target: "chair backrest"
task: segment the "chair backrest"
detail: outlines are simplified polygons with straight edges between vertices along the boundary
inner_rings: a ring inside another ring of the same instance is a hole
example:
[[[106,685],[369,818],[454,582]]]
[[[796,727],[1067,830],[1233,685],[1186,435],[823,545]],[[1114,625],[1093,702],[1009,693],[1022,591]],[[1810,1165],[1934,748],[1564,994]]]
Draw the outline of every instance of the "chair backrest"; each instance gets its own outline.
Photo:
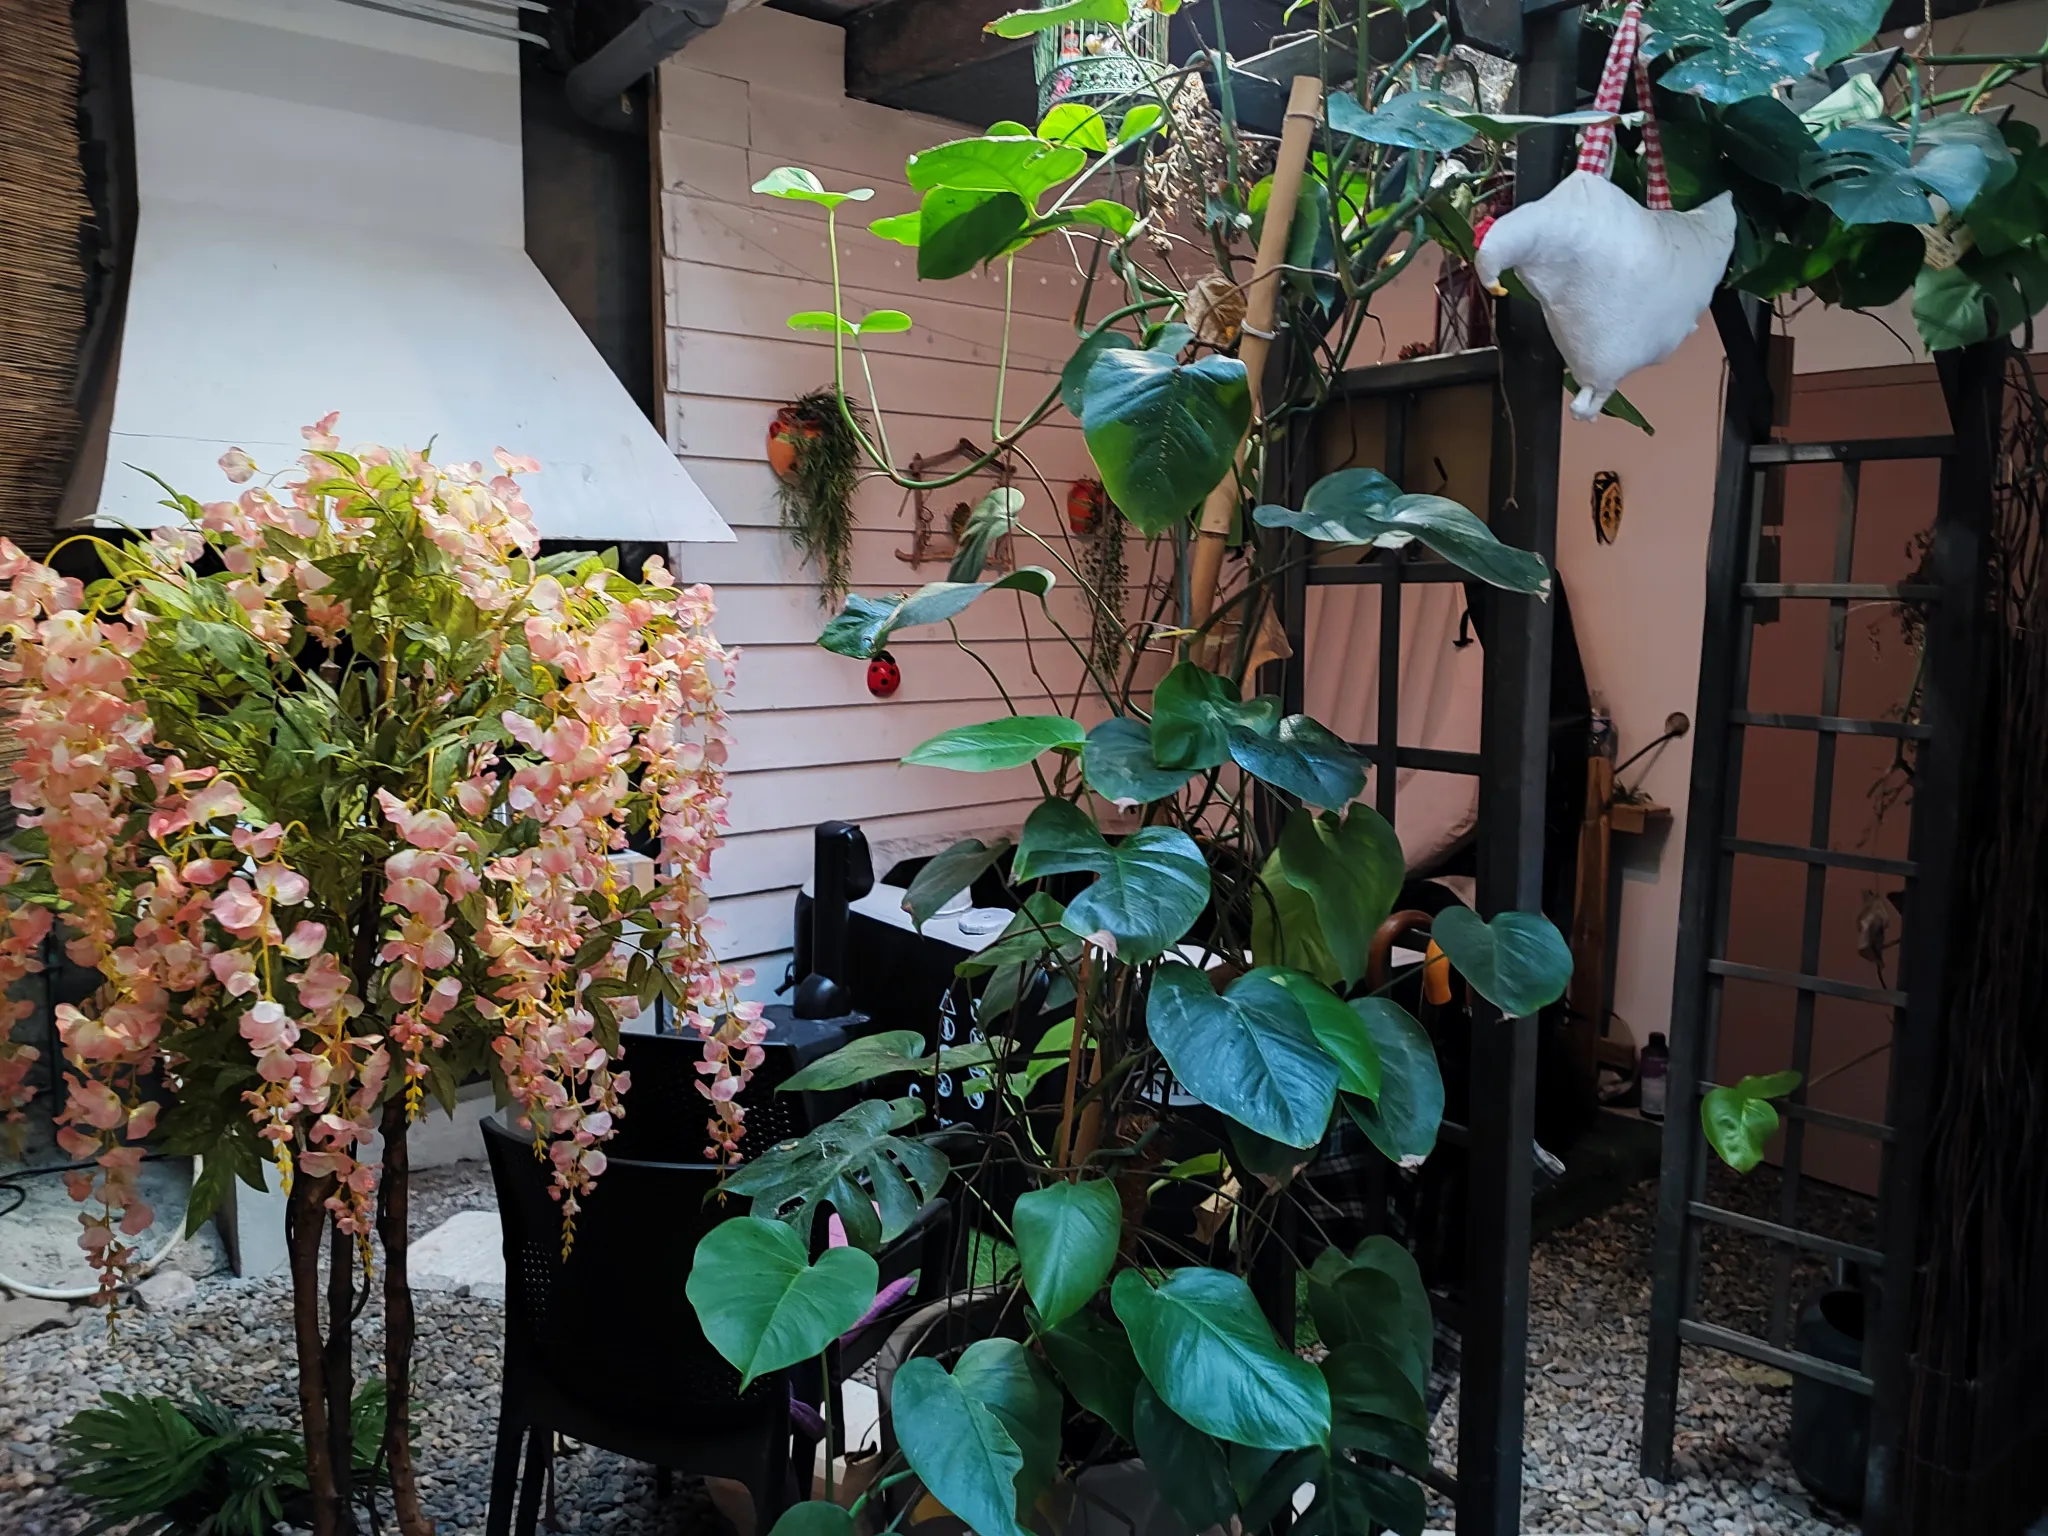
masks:
[[[615,1135],[606,1148],[608,1156],[667,1163],[695,1163],[705,1158],[708,1105],[697,1084],[708,1081],[698,1070],[703,1046],[695,1032],[681,1033],[631,1034],[625,1037],[624,1064],[632,1079]],[[777,1017],[773,1036],[764,1045],[765,1057],[739,1101],[747,1113],[743,1153],[748,1156],[784,1140],[802,1136],[837,1107],[812,1094],[782,1094],[777,1089],[807,1063],[844,1043],[845,1033],[827,1023]]]
[[[571,1250],[564,1257],[562,1207],[551,1197],[551,1167],[535,1155],[533,1141],[493,1117],[483,1127],[500,1209],[506,1265],[507,1379],[529,1373],[588,1414],[617,1419],[700,1410],[716,1423],[735,1411],[778,1407],[787,1391],[781,1375],[765,1378],[741,1395],[738,1374],[706,1341],[683,1289],[699,1239],[715,1224],[740,1212],[742,1202],[710,1199],[719,1182],[717,1168],[703,1164],[665,1164],[613,1157],[576,1217]]]

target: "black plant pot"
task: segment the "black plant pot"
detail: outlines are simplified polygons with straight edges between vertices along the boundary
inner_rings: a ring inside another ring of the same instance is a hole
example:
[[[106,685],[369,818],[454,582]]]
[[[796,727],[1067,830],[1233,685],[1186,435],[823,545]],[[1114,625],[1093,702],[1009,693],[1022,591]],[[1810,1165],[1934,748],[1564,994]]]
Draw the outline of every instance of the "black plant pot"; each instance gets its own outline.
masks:
[[[1870,1399],[1848,1389],[1798,1375],[1792,1390],[1789,1460],[1803,1485],[1818,1498],[1849,1513],[1861,1512],[1869,1444]],[[1796,1341],[1800,1351],[1851,1369],[1862,1369],[1866,1300],[1860,1291],[1836,1288],[1824,1293],[1801,1312]]]

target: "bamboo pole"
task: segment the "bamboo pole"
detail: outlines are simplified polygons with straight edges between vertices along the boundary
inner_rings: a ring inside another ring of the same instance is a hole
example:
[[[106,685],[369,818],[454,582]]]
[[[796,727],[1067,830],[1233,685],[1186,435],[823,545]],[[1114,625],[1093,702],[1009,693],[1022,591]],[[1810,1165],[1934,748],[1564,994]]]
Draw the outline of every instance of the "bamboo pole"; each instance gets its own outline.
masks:
[[[1306,74],[1293,79],[1265,217],[1247,297],[1239,355],[1245,365],[1255,424],[1261,416],[1261,380],[1272,339],[1280,281],[1313,133],[1321,118],[1321,81]],[[1236,465],[1210,493],[1202,509],[1190,570],[1188,629],[1199,630],[1214,610],[1224,553],[1234,519],[1245,448],[1240,441]]]

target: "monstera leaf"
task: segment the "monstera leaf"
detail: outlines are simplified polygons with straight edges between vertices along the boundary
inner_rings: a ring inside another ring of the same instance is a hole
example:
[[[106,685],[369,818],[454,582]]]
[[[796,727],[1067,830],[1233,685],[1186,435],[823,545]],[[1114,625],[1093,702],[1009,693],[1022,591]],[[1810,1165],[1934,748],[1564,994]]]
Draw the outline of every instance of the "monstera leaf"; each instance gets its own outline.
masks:
[[[1012,1226],[1026,1290],[1046,1326],[1058,1326],[1087,1303],[1108,1279],[1116,1258],[1123,1219],[1121,1198],[1113,1181],[1101,1179],[1077,1183],[1059,1182],[1019,1195],[1015,1203]]]
[[[1378,470],[1356,468],[1337,471],[1312,484],[1299,511],[1271,504],[1256,507],[1253,518],[1260,526],[1292,528],[1319,542],[1398,549],[1413,540],[1481,580],[1507,590],[1547,596],[1551,580],[1541,557],[1501,544],[1482,520],[1461,504],[1441,496],[1403,493]]]
[[[1277,847],[1260,879],[1270,892],[1289,886],[1306,898],[1298,903],[1281,902],[1277,918],[1263,899],[1254,899],[1254,954],[1283,964],[1282,955],[1306,944],[1306,953],[1328,955],[1333,963],[1333,976],[1354,985],[1365,977],[1372,935],[1389,914],[1406,875],[1406,862],[1393,828],[1370,806],[1352,802],[1341,815],[1298,810],[1289,815]]]
[[[1184,786],[1195,770],[1190,767],[1169,768],[1160,764],[1155,757],[1150,730],[1144,723],[1129,717],[1115,716],[1101,722],[1089,731],[1082,753],[1083,778],[1091,790],[1120,807],[1143,804],[1169,797]]]
[[[1210,889],[1208,866],[1194,840],[1178,828],[1146,827],[1111,846],[1081,807],[1064,800],[1046,800],[1027,817],[1013,866],[1013,878],[1020,881],[1065,873],[1090,873],[1099,877],[1068,904],[1061,919],[1068,931],[1113,948],[1118,957],[1132,964],[1157,957],[1184,937],[1208,901]]]
[[[1727,104],[1768,94],[1778,85],[1811,73],[1829,42],[1825,28],[1791,5],[1781,3],[1754,14],[1731,35],[1727,15],[1709,0],[1653,0],[1643,16],[1642,53],[1651,60],[1669,55],[1683,60],[1660,76],[1658,83],[1669,91],[1691,93],[1716,104]]]
[[[718,1223],[698,1243],[685,1289],[710,1344],[742,1373],[742,1391],[760,1376],[818,1356],[862,1317],[876,1299],[879,1271],[874,1257],[855,1247],[829,1248],[812,1263],[804,1236],[781,1222],[749,1216]]]
[[[1254,972],[1241,978],[1220,996],[1202,971],[1190,965],[1167,964],[1155,974],[1147,1000],[1146,1019],[1150,1036],[1182,1085],[1199,1099],[1259,1134],[1298,1149],[1316,1146],[1326,1133],[1340,1077],[1338,1064],[1319,1042],[1302,1003],[1270,973]]]
[[[1280,716],[1278,701],[1268,696],[1242,702],[1236,682],[1185,660],[1172,667],[1154,689],[1150,732],[1153,757],[1162,767],[1202,770],[1218,767],[1230,757],[1232,730],[1270,732]]]
[[[1082,420],[1086,442],[1112,499],[1134,526],[1150,538],[1186,520],[1203,498],[1230,473],[1252,412],[1244,364],[1215,354],[1182,366],[1170,355],[1155,351],[1109,348],[1097,354],[1084,380]]]
[[[1039,567],[1022,567],[992,582],[934,582],[913,591],[878,599],[858,594],[849,595],[842,611],[827,622],[817,644],[829,651],[859,660],[870,660],[898,630],[951,621],[989,590],[1022,590],[1043,599],[1056,583],[1051,572]]]
[[[969,1345],[950,1374],[936,1359],[907,1360],[896,1374],[892,1394],[892,1416],[897,1437],[907,1461],[934,1498],[984,1536],[1029,1536],[1017,1516],[1031,1489],[1050,1480],[1058,1449],[1060,1395],[1020,1345],[1010,1339],[983,1339]]]
[[[1432,924],[1432,936],[1438,946],[1476,991],[1510,1017],[1527,1017],[1561,998],[1572,974],[1572,953],[1554,924],[1540,913],[1504,912],[1487,922],[1464,906],[1454,906],[1439,914]]]
[[[1380,1066],[1380,1087],[1376,1100],[1347,1096],[1343,1103],[1360,1128],[1383,1154],[1403,1167],[1418,1167],[1433,1151],[1444,1111],[1444,1085],[1428,1032],[1402,1008],[1385,997],[1354,998],[1349,1006],[1358,1014],[1371,1035]]]
[[[776,1146],[728,1176],[725,1191],[755,1200],[754,1213],[783,1221],[808,1239],[818,1206],[829,1205],[838,1213],[850,1243],[871,1253],[907,1229],[924,1202],[939,1193],[950,1167],[945,1155],[923,1143],[893,1135],[923,1113],[915,1098],[891,1102],[865,1101],[799,1139]]]

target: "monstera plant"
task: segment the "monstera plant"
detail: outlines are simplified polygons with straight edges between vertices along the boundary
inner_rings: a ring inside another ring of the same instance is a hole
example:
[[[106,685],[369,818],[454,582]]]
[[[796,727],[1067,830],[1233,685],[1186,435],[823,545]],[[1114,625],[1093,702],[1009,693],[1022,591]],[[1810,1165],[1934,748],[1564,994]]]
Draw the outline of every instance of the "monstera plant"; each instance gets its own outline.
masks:
[[[915,154],[905,169],[920,206],[869,225],[937,282],[985,269],[1011,293],[1023,251],[1050,244],[1084,277],[1069,359],[1041,392],[1019,394],[1007,323],[995,372],[989,456],[921,482],[897,472],[866,346],[905,325],[903,311],[851,314],[837,272],[840,221],[871,195],[786,166],[754,189],[820,211],[835,264],[831,307],[790,321],[831,335],[837,378],[874,402],[873,425],[848,415],[876,473],[928,491],[963,480],[1063,411],[1079,425],[1101,481],[1159,574],[1124,613],[1065,539],[1028,526],[1015,500],[994,509],[1020,560],[993,580],[973,560],[914,592],[851,593],[818,642],[837,655],[868,659],[903,631],[950,633],[977,602],[1024,608],[1079,682],[998,683],[1009,712],[926,740],[904,761],[966,773],[1030,769],[1043,796],[1012,842],[966,840],[929,862],[904,903],[919,924],[969,884],[998,878],[1016,909],[1007,929],[959,969],[980,987],[969,1038],[930,1054],[916,1030],[858,1039],[785,1086],[872,1094],[803,1139],[760,1152],[725,1187],[750,1205],[701,1250],[687,1290],[710,1340],[749,1377],[816,1357],[875,1300],[879,1252],[944,1188],[985,1240],[973,1272],[988,1323],[965,1349],[902,1362],[888,1393],[894,1452],[858,1500],[806,1502],[784,1517],[785,1534],[848,1532],[870,1503],[917,1487],[986,1536],[1043,1526],[1059,1488],[1092,1460],[1140,1455],[1190,1527],[1261,1528],[1311,1485],[1299,1524],[1310,1533],[1421,1529],[1431,1312],[1414,1260],[1384,1237],[1348,1250],[1323,1238],[1303,1176],[1330,1142],[1354,1136],[1406,1167],[1434,1151],[1445,1093],[1427,1031],[1371,972],[1374,940],[1406,877],[1395,831],[1360,799],[1365,765],[1337,733],[1258,689],[1274,598],[1300,546],[1429,555],[1504,593],[1548,597],[1544,560],[1502,544],[1470,509],[1361,465],[1325,475],[1289,498],[1283,472],[1369,320],[1372,297],[1433,241],[1464,258],[1528,128],[1591,120],[1517,116],[1479,98],[1436,5],[1402,5],[1405,47],[1376,64],[1371,37],[1332,34],[1331,6],[1306,7],[1330,93],[1277,267],[1279,354],[1255,396],[1243,357],[1245,264],[1277,194],[1267,146],[1242,131],[1213,53],[1169,71],[1110,120],[1078,102]],[[1883,305],[1911,290],[1929,343],[1951,346],[2023,320],[2048,290],[2040,232],[2044,158],[2031,130],[1977,111],[2021,66],[1999,60],[1968,90],[1931,92],[1922,59],[1865,58],[1882,0],[1651,1],[1643,25],[1679,205],[1733,189],[1742,227],[1728,281],[1761,296],[1808,288],[1832,303]],[[1432,937],[1470,992],[1521,1017],[1557,1000],[1569,977],[1568,948],[1540,913],[1450,911]],[[1788,1084],[1760,1079],[1715,1101],[1715,1144],[1740,1157]],[[1129,23],[1133,0],[1078,0],[1003,18],[1005,36],[1068,21]],[[1219,505],[1237,559],[1213,604],[1199,555]],[[1328,1353],[1312,1364],[1281,1331],[1299,1284]],[[938,1131],[923,1113],[947,1082],[984,1111]],[[1160,1213],[1193,1183],[1206,1218],[1192,1239]],[[829,1210],[851,1244],[810,1257]],[[1071,633],[1060,587],[1077,589],[1089,632]],[[1644,175],[1631,147],[1619,175]]]

